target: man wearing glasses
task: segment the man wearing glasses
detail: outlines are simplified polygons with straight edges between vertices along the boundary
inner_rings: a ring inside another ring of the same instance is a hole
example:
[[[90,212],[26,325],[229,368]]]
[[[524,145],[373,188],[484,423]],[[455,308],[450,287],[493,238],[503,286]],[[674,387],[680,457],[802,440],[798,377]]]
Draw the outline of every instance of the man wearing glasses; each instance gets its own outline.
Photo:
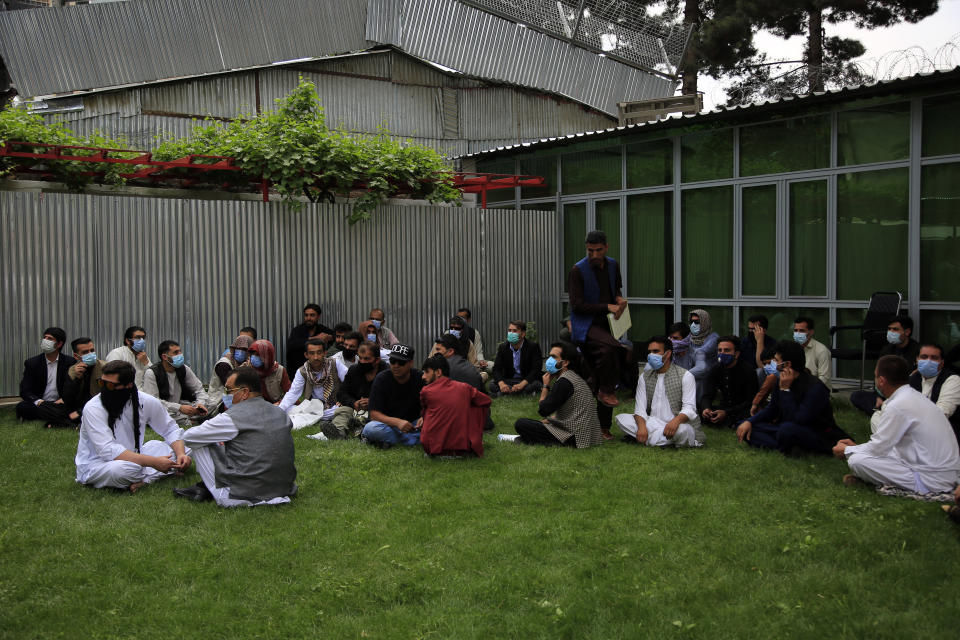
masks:
[[[134,383],[136,372],[133,365],[122,361],[112,361],[105,364],[99,383],[101,391],[85,405],[82,417],[76,459],[76,481],[97,488],[112,487],[135,492],[144,485],[189,467],[191,460],[185,449],[182,431],[173,420],[159,400],[137,390]],[[147,425],[162,437],[164,441],[152,440],[144,443],[144,432]]]
[[[364,427],[361,434],[363,441],[385,449],[396,444],[411,446],[419,444],[420,437],[421,415],[420,392],[423,386],[422,373],[411,366],[415,351],[407,345],[397,344],[391,348],[389,360],[389,371],[382,372],[375,378],[371,388],[368,407],[371,420]]]

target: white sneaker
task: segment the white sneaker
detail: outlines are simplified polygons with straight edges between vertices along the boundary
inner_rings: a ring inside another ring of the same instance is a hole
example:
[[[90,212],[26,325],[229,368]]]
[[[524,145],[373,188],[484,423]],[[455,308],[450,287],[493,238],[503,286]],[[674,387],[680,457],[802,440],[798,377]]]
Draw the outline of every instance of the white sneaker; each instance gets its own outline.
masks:
[[[511,434],[498,434],[497,440],[503,442],[513,442],[519,439],[521,435]]]
[[[330,439],[321,432],[317,432],[319,433],[305,436],[308,438],[314,439],[320,441],[327,441]]]

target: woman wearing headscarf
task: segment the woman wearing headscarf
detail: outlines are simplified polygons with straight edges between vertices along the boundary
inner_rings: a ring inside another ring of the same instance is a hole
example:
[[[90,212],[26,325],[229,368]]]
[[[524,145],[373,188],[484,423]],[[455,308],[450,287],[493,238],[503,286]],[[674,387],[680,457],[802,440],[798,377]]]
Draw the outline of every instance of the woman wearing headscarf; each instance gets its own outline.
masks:
[[[224,392],[224,385],[227,378],[243,364],[247,361],[247,355],[253,339],[246,335],[242,334],[237,336],[233,342],[216,364],[208,386],[208,394],[211,399],[211,404],[215,406],[220,403]]]
[[[718,334],[712,328],[710,315],[705,309],[694,309],[688,315],[690,334],[690,342],[696,364],[689,370],[696,380],[697,394],[697,404],[699,407],[705,388],[705,379],[711,368],[717,361]]]
[[[271,403],[276,404],[281,400],[286,392],[291,387],[291,382],[287,373],[283,366],[275,361],[275,347],[270,341],[261,339],[253,342],[249,349],[249,364],[259,374],[261,383],[261,393],[264,399]]]

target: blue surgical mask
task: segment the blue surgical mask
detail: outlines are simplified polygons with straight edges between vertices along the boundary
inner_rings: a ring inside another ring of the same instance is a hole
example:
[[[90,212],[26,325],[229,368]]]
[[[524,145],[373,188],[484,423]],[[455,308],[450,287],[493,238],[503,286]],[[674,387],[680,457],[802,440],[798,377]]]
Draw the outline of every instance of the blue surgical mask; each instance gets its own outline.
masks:
[[[806,343],[808,335],[807,333],[799,332],[795,331],[793,334],[794,341],[799,344],[802,345]]]
[[[242,363],[246,360],[247,356],[246,351],[237,349],[239,350],[234,350],[234,358],[238,363]]]
[[[183,367],[185,359],[182,353],[174,356],[170,359],[170,363],[173,367],[178,368]]]
[[[137,352],[143,352],[145,348],[146,344],[145,339],[142,338],[133,340],[132,345],[132,349]]]
[[[559,372],[560,368],[556,359],[554,356],[549,356],[545,363],[546,371],[551,374],[555,374]]]
[[[88,366],[93,366],[97,361],[97,355],[94,351],[83,355],[81,359],[84,364]]]
[[[370,342],[376,342],[377,337],[376,334],[366,334],[366,340]]]
[[[880,398],[885,399],[886,399],[886,397],[881,391],[879,387],[875,381],[875,391]]]
[[[777,367],[777,363],[775,361],[771,361],[764,365],[763,369],[766,375],[775,375],[779,376],[779,371]]]
[[[222,400],[225,408],[229,410],[233,405],[233,394],[229,395],[223,395]]]
[[[371,320],[372,324],[374,325],[375,329],[379,330],[381,328],[382,322],[379,320]]]
[[[892,345],[896,345],[900,343],[901,339],[901,335],[899,332],[895,331],[888,330],[886,334],[886,338],[888,343]]]
[[[450,334],[459,339],[461,337],[462,331],[458,329],[450,329],[449,332]]]
[[[719,353],[718,355],[718,359],[721,365],[728,366],[734,362],[735,358],[735,354]]]
[[[920,374],[925,378],[932,378],[937,376],[939,372],[939,367],[940,363],[929,359],[917,360],[917,368]]]
[[[225,349],[225,350],[221,355],[221,357],[226,357],[230,356],[231,352],[231,348],[229,347]]]
[[[263,365],[263,361],[258,355],[254,354],[250,356],[250,364],[255,368],[261,368]]]
[[[658,370],[662,368],[664,363],[662,355],[658,354],[649,353],[647,356],[647,361],[653,370]]]
[[[511,344],[516,344],[520,339],[519,333],[515,332],[507,332],[507,341]]]
[[[701,331],[701,326],[698,322],[694,322],[689,325],[691,335],[698,336]]]

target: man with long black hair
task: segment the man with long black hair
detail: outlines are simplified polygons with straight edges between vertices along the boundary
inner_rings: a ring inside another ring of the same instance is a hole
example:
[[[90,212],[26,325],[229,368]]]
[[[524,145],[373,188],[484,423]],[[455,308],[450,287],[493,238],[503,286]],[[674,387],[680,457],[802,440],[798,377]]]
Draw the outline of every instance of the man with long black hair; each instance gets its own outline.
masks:
[[[83,411],[76,459],[76,481],[97,488],[107,487],[125,489],[135,492],[145,484],[153,482],[176,471],[182,471],[189,467],[191,460],[185,449],[182,431],[173,420],[159,400],[137,390],[134,383],[136,372],[132,364],[121,361],[112,361],[105,365],[99,382],[101,391],[87,403]],[[144,432],[147,425],[162,437],[164,441],[152,440],[144,443]]]

